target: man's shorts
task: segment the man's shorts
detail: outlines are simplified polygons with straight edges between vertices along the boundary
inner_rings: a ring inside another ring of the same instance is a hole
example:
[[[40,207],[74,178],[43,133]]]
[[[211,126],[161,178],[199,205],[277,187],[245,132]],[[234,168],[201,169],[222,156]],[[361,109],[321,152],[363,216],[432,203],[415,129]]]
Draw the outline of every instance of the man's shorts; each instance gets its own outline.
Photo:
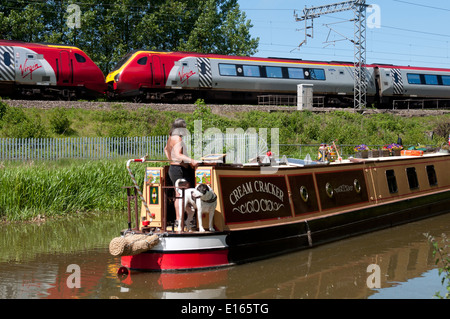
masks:
[[[180,165],[170,165],[168,173],[173,185],[175,185],[175,183],[178,179],[182,178],[188,181],[190,185],[190,187],[195,187],[194,170],[190,167],[192,166],[184,167]]]

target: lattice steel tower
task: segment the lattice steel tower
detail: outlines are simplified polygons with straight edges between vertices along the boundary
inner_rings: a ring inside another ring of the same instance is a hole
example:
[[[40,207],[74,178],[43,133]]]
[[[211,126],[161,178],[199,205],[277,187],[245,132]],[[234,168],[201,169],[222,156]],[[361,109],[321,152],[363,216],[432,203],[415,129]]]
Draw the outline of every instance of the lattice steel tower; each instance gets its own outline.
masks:
[[[313,37],[313,20],[323,15],[352,10],[354,11],[354,37],[352,41],[354,44],[354,108],[361,109],[366,106],[367,83],[366,74],[366,9],[368,5],[366,5],[366,0],[355,0],[353,1],[348,1],[327,5],[315,7],[305,8],[302,16],[294,15],[297,22],[305,21],[305,40],[301,42],[299,47],[307,42],[308,37]]]

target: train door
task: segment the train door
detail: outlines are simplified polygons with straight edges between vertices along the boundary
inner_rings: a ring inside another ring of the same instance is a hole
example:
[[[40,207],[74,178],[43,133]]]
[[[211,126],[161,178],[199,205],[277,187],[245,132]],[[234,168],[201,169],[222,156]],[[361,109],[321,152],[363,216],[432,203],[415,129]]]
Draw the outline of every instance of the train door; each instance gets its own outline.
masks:
[[[9,46],[0,46],[0,81],[14,81],[15,79],[14,55],[14,52],[13,47]]]
[[[163,70],[161,64],[161,60],[159,56],[155,55],[153,55],[151,60],[152,66],[152,85],[155,86],[161,86],[164,78],[163,74]]]
[[[404,93],[404,88],[402,76],[401,71],[402,70],[393,68],[391,70],[391,75],[393,87],[393,94],[396,95],[403,95]]]
[[[199,77],[199,87],[202,88],[211,88],[212,86],[212,75],[210,59],[206,58],[197,58],[197,62]]]
[[[72,79],[72,73],[73,71],[69,52],[67,51],[60,51],[60,80],[61,80],[63,84],[68,84],[73,82]]]

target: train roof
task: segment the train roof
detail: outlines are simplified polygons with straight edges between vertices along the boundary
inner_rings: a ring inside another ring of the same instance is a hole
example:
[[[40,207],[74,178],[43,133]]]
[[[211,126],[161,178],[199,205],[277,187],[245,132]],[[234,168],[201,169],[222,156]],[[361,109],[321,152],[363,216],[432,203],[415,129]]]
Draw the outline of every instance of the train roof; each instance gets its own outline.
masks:
[[[266,58],[262,57],[240,56],[233,55],[209,54],[193,52],[177,51],[164,51],[156,50],[138,49],[130,52],[125,56],[128,58],[137,53],[157,53],[174,56],[196,56],[213,58],[218,59],[224,59],[240,61],[265,62],[280,62],[293,63],[312,64],[319,65],[352,66],[355,64],[349,61],[334,61],[312,60],[305,60],[297,58],[269,57]],[[368,67],[393,68],[422,71],[450,72],[450,69],[442,68],[411,66],[405,66],[382,63],[371,63],[365,65]]]
[[[0,39],[0,45],[5,46],[22,46],[30,48],[40,48],[44,47],[53,48],[60,48],[73,49],[80,50],[79,48],[75,46],[62,44],[52,43],[37,43],[27,42],[15,40],[6,40]]]

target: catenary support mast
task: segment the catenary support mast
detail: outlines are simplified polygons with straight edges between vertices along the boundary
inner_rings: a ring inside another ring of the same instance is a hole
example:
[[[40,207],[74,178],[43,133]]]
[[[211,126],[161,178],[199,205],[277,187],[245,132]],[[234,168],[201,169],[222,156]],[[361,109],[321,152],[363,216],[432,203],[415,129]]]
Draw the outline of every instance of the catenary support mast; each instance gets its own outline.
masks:
[[[352,42],[354,43],[354,108],[361,109],[366,106],[367,83],[366,74],[366,0],[355,0],[351,1],[346,1],[338,3],[315,7],[305,8],[302,16],[294,15],[297,22],[305,21],[305,40],[301,42],[299,47],[307,42],[308,37],[313,37],[313,20],[323,15],[353,10],[354,14],[354,37]]]

